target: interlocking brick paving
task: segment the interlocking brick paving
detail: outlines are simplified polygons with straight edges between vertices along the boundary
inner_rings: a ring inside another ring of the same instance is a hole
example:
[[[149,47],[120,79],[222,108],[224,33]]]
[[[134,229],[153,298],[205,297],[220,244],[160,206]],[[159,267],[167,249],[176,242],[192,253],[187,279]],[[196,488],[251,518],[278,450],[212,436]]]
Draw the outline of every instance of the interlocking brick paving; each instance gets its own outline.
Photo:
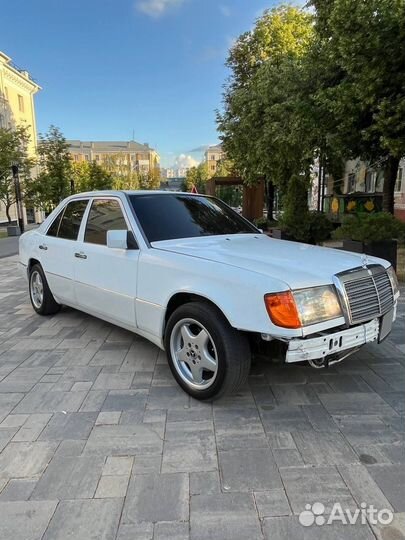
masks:
[[[188,397],[173,380],[163,352],[136,335],[67,307],[52,317],[36,316],[30,305],[25,281],[16,272],[16,256],[0,260],[0,540],[55,540],[96,538],[106,540],[220,540],[293,538],[403,538],[405,519],[404,461],[405,367],[404,297],[400,302],[398,318],[391,336],[381,346],[369,345],[342,363],[325,370],[314,370],[306,365],[284,366],[262,361],[254,363],[248,384],[237,394],[212,403],[201,403]],[[297,517],[307,504],[320,501],[329,509],[336,501],[353,510],[363,502],[394,510],[396,519],[389,527],[347,526],[336,523],[325,531],[320,527],[302,528]]]

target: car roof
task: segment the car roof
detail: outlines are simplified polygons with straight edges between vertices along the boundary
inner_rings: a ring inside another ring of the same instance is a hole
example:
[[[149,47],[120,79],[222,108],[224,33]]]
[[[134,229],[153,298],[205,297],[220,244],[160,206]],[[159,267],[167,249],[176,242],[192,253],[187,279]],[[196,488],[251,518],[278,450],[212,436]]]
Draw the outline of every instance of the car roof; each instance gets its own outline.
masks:
[[[77,197],[104,196],[109,196],[114,195],[125,194],[133,196],[150,195],[181,195],[206,196],[203,194],[196,194],[188,192],[184,192],[161,190],[104,190],[100,191],[93,191],[77,193],[70,197]]]

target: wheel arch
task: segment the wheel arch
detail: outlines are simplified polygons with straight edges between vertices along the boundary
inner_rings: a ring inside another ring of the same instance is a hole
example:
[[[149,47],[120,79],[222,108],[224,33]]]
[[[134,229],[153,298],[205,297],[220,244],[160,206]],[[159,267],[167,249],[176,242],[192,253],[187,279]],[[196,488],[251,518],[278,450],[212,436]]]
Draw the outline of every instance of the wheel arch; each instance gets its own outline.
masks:
[[[210,384],[202,388],[198,387],[201,377],[196,379],[192,375],[191,380],[182,374],[179,366],[178,349],[177,344],[173,349],[172,334],[167,331],[164,341],[170,369],[179,385],[194,398],[202,400],[211,400],[236,391],[246,382],[251,364],[251,351],[249,342],[244,334],[229,324],[229,320],[215,302],[204,296],[197,293],[174,293],[168,304],[167,316],[177,308],[187,307],[182,313],[169,320],[167,328],[173,330],[179,325],[195,322],[207,331],[216,352],[215,357],[216,368],[214,378],[209,380]],[[194,356],[187,353],[189,359],[196,358],[202,345],[193,348]],[[201,383],[205,384],[204,376]],[[198,300],[199,305],[192,300]],[[189,316],[192,321],[186,321]],[[183,359],[187,364],[187,358]],[[184,348],[183,343],[180,348]]]
[[[30,258],[28,261],[27,268],[28,273],[29,273],[32,267],[36,264],[37,264],[41,265],[40,261],[34,258]]]
[[[229,319],[221,308],[214,302],[209,298],[205,296],[198,293],[186,292],[177,292],[172,295],[168,301],[165,313],[164,320],[163,337],[165,334],[167,323],[170,317],[175,310],[179,307],[185,304],[198,301],[203,302],[213,307],[220,312],[227,321],[232,326]]]

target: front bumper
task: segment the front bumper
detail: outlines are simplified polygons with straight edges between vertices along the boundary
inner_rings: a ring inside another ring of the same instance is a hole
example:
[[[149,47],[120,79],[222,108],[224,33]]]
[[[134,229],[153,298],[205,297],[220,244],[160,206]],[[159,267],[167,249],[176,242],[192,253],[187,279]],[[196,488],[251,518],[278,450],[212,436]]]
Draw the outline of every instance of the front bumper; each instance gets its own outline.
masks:
[[[286,356],[285,363],[291,363],[319,359],[325,358],[351,349],[355,349],[367,343],[372,342],[377,340],[379,335],[379,319],[376,318],[370,322],[334,333],[326,334],[322,336],[308,339],[293,339],[289,341]]]
[[[27,265],[23,264],[22,262],[18,262],[17,265],[18,272],[22,278],[23,277],[27,282],[28,280],[28,270]]]

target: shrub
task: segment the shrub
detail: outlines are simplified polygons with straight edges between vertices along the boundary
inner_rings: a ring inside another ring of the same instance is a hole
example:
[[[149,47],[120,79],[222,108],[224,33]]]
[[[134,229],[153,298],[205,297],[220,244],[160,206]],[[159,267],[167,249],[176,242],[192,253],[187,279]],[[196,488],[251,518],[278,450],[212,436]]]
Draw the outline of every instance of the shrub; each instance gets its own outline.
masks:
[[[273,220],[269,220],[265,217],[264,216],[259,218],[254,219],[254,223],[256,227],[265,231],[273,227],[277,227],[279,223]]]
[[[254,219],[254,223],[256,227],[263,230],[267,230],[268,226],[268,221],[266,217],[262,216],[262,217]]]
[[[293,175],[289,181],[286,195],[284,199],[284,211],[280,221],[281,228],[289,235],[296,240],[306,242],[310,240],[310,230],[308,203],[308,183],[306,179],[298,175]]]
[[[333,230],[333,224],[324,213],[320,212],[314,211],[308,213],[309,228],[310,240],[314,243],[318,243],[323,242],[329,239]]]
[[[333,224],[323,212],[308,211],[308,183],[305,177],[299,176],[293,176],[289,182],[286,196],[284,200],[284,212],[280,220],[279,225],[292,239],[299,241],[315,244],[329,239],[333,228]]]
[[[333,234],[334,239],[349,239],[366,243],[374,241],[380,241],[394,239],[402,240],[405,236],[405,224],[396,218],[391,214],[384,212],[380,212],[372,214],[361,214],[346,216],[343,221],[341,226]]]

